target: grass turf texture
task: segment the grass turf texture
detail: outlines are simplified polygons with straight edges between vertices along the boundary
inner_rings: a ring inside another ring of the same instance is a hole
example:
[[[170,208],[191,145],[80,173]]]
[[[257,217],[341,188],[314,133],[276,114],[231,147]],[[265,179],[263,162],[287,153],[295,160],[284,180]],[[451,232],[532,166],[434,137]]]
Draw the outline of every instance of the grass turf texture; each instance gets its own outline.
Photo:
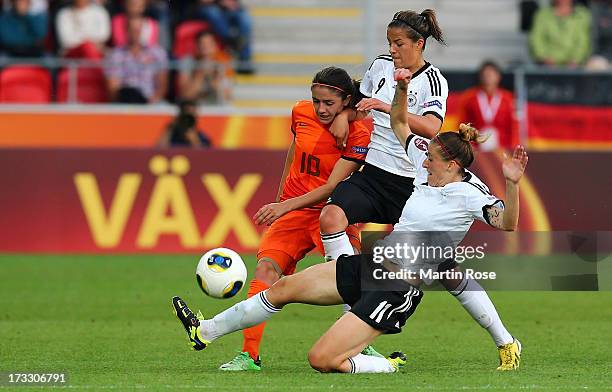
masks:
[[[180,294],[194,310],[201,309],[207,317],[233,304],[233,300],[215,300],[204,296],[196,285],[194,274],[197,258],[192,256],[145,255],[133,256],[72,256],[0,255],[0,372],[68,371],[70,387],[78,390],[87,388],[128,389],[139,388],[164,389],[197,388],[212,390],[426,390],[544,390],[611,390],[610,325],[612,318],[612,292],[495,292],[490,294],[509,329],[521,339],[524,350],[522,366],[518,372],[497,373],[497,351],[487,333],[475,324],[453,297],[443,292],[429,292],[401,335],[383,336],[376,341],[375,348],[384,353],[402,349],[409,356],[409,364],[401,374],[367,375],[318,374],[309,367],[306,357],[309,348],[340,314],[340,306],[322,308],[303,305],[290,305],[268,323],[262,348],[263,370],[259,373],[226,374],[216,370],[220,364],[232,358],[241,347],[241,333],[236,333],[219,340],[202,352],[189,351],[183,328],[171,312],[170,297]],[[255,258],[246,257],[251,277]],[[308,258],[301,267],[320,259]],[[246,297],[245,289],[235,301]]]

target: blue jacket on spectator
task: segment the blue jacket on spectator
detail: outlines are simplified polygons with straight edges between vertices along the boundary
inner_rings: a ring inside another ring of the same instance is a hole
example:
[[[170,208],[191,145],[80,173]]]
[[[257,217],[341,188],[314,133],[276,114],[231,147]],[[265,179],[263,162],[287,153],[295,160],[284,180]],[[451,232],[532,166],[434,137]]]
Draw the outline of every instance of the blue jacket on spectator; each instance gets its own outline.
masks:
[[[38,56],[42,55],[44,39],[47,33],[47,13],[42,13],[21,15],[13,10],[11,10],[0,15],[0,45],[4,51],[13,56]]]

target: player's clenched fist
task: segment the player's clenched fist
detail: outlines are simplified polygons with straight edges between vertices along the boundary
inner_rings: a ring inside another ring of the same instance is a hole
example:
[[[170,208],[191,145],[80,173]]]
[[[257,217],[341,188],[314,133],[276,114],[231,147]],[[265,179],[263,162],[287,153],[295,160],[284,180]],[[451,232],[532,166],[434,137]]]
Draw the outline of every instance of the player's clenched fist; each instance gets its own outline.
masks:
[[[410,82],[412,75],[411,71],[409,69],[403,68],[399,68],[394,71],[394,80],[398,82],[398,87],[402,89],[408,88],[407,87]]]

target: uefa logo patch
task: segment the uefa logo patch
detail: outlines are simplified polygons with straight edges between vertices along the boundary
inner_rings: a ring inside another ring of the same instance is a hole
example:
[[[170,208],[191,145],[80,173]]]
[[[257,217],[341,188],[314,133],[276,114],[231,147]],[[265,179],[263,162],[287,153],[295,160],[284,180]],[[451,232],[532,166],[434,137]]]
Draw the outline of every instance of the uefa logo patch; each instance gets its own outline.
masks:
[[[433,101],[427,102],[422,105],[425,108],[435,106],[439,107],[439,109],[442,109],[442,104],[439,100],[435,100]]]
[[[354,153],[362,154],[366,154],[368,151],[368,147],[358,146],[354,146],[353,145],[352,150]]]

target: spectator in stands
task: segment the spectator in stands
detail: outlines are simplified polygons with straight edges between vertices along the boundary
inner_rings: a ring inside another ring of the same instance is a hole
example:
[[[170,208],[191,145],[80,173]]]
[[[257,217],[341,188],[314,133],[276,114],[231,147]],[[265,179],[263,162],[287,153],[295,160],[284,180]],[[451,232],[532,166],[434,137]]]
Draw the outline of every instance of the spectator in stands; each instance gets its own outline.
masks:
[[[103,59],[105,43],[110,38],[110,17],[107,10],[103,7],[88,0],[73,0],[71,6],[61,9],[58,14],[56,20],[56,31],[60,50],[64,56],[74,58]]]
[[[513,96],[511,92],[500,87],[502,76],[501,70],[495,62],[489,60],[484,62],[480,67],[478,73],[479,84],[475,87],[466,91],[463,95],[461,108],[462,112],[460,122],[470,123],[479,130],[483,136],[488,136],[487,140],[479,145],[480,150],[491,151],[501,148],[506,149],[512,149],[518,142],[514,112]]]
[[[0,16],[0,46],[5,53],[10,56],[21,57],[35,57],[42,56],[44,52],[44,40],[47,33],[47,13],[43,11],[32,12],[31,0],[11,0],[11,8]]]
[[[179,106],[179,113],[167,127],[165,132],[162,135],[157,144],[158,147],[187,147],[185,146],[209,148],[211,145],[210,139],[201,130],[197,129],[197,107],[194,101],[187,100],[181,102]]]
[[[35,14],[40,13],[47,13],[49,8],[48,0],[30,0],[30,12]],[[6,11],[10,10],[12,6],[11,4],[11,0],[0,0],[0,5],[2,5],[2,9],[0,11]],[[51,2],[55,0],[50,0]]]
[[[203,31],[196,36],[196,51],[194,56],[188,56],[182,59],[179,66],[179,75],[178,79],[179,87],[179,94],[182,99],[194,100],[200,103],[206,103],[213,104],[222,103],[229,100],[231,92],[231,83],[232,71],[229,59],[225,53],[219,49],[215,36],[209,31]]]
[[[134,16],[127,19],[128,45],[116,48],[110,53],[107,71],[107,82],[110,96],[112,101],[127,103],[154,103],[163,99],[167,91],[167,68],[168,62],[166,52],[157,45],[143,44],[141,40],[143,27],[145,20],[141,17]]]
[[[112,17],[112,44],[115,46],[123,46],[127,44],[128,36],[126,20],[131,17],[139,17],[143,19],[143,25],[140,39],[143,44],[154,45],[158,45],[160,41],[160,27],[157,21],[152,18],[145,15],[146,7],[147,5],[146,0],[124,0],[124,9],[125,11]]]
[[[586,69],[601,71],[610,69],[612,61],[612,6],[609,0],[592,0],[591,5],[593,31],[592,32],[594,46],[593,51],[593,55],[586,64]]]
[[[245,8],[241,5],[239,0],[199,0],[199,5],[197,9],[198,16],[211,24],[213,30],[224,42],[227,45],[236,51],[239,62],[236,72],[249,74],[254,72],[254,68],[252,64],[251,39],[251,35],[252,25],[250,16]]]
[[[529,38],[533,58],[537,63],[553,67],[561,66],[574,68],[585,63],[591,52],[590,34],[591,24],[591,16],[589,10],[581,5],[574,6],[573,0],[553,0],[552,6],[541,8],[537,11]]]

